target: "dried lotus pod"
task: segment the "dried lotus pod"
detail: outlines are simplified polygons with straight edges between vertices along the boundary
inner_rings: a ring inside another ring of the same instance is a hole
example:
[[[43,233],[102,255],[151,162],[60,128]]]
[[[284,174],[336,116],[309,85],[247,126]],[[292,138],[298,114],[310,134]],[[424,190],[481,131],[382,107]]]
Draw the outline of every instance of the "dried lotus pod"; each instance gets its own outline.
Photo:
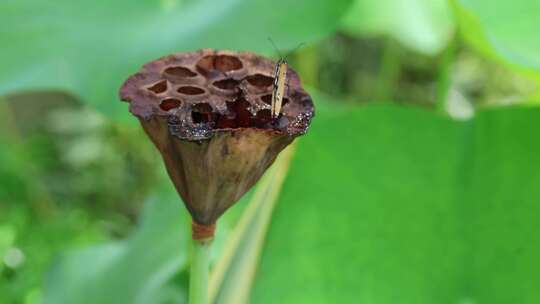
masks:
[[[145,131],[162,154],[168,173],[196,224],[212,227],[218,218],[255,184],[281,151],[296,137],[306,132],[314,114],[312,99],[304,90],[296,72],[288,70],[288,84],[280,115],[273,120],[270,108],[274,78],[274,61],[249,52],[239,52],[205,49],[195,52],[179,53],[161,58],[147,64],[124,83],[120,91],[121,99],[130,103],[129,109],[140,121]]]

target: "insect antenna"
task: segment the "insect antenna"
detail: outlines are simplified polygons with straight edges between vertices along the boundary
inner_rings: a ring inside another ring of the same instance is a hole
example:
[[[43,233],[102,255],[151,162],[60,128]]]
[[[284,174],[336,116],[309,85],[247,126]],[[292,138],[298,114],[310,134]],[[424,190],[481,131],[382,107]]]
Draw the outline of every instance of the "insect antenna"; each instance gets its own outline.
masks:
[[[306,44],[303,42],[301,43],[295,47],[292,51],[288,52],[284,58],[285,59],[287,59],[289,55],[293,54],[294,53],[301,47]]]
[[[274,48],[275,50],[281,58],[285,58],[275,44],[273,40],[269,37],[268,38],[268,39]]]

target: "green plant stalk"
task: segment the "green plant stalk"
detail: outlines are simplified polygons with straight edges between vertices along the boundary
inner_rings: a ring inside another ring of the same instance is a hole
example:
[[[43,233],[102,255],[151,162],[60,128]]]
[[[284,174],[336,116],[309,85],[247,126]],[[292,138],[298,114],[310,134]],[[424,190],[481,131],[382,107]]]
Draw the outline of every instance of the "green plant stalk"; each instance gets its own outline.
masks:
[[[259,183],[245,215],[233,233],[231,241],[227,248],[233,252],[226,251],[226,255],[220,257],[211,275],[210,295],[213,303],[228,304],[244,304],[249,303],[249,297],[253,284],[273,210],[276,204],[283,184],[288,172],[291,160],[294,154],[295,143],[283,151],[274,164]]]
[[[446,108],[449,94],[452,82],[451,75],[456,51],[457,43],[455,37],[443,52],[441,62],[438,73],[437,82],[437,88],[436,105],[437,111],[442,113],[446,113]]]
[[[209,304],[208,291],[208,281],[209,273],[210,255],[212,239],[204,239],[200,240],[193,240],[191,267],[190,271],[189,304]]]
[[[241,243],[245,237],[249,229],[249,225],[252,224],[253,220],[256,216],[260,206],[264,201],[259,193],[261,193],[260,187],[267,186],[269,178],[268,176],[272,174],[275,166],[272,166],[260,182],[254,195],[247,206],[234,230],[228,238],[225,246],[224,247],[212,269],[209,280],[209,295],[211,303],[215,303],[222,284]]]
[[[386,43],[384,47],[383,54],[381,60],[380,67],[376,89],[376,101],[381,102],[386,102],[392,99],[394,84],[395,86],[396,79],[400,72],[401,66],[398,49],[396,45],[396,42],[391,39],[393,38],[386,38]]]

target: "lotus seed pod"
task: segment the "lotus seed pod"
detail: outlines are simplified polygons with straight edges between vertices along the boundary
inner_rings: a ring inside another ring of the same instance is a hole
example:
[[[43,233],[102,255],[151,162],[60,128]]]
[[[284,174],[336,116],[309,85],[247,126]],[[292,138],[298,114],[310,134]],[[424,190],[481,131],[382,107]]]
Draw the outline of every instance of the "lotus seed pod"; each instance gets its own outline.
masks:
[[[271,118],[271,103],[274,80],[274,61],[250,52],[221,51],[205,49],[195,52],[179,53],[161,58],[144,65],[139,72],[129,77],[120,90],[121,99],[129,102],[129,111],[138,118],[144,129],[162,155],[168,174],[196,224],[212,227],[218,218],[254,185],[273,162],[278,154],[298,136],[306,133],[314,113],[312,99],[302,86],[297,73],[289,69],[287,75],[288,88],[283,99],[283,106],[278,117]]]

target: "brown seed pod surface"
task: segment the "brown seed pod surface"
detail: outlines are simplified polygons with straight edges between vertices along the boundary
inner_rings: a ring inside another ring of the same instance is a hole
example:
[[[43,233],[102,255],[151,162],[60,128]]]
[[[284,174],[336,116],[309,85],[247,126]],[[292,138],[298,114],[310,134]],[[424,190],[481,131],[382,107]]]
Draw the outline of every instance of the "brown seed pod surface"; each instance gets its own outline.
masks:
[[[213,224],[221,214],[249,190],[271,164],[279,152],[297,136],[306,133],[314,113],[312,98],[303,89],[297,73],[288,68],[287,87],[280,116],[271,118],[271,104],[275,63],[271,60],[253,53],[204,49],[199,51],[173,54],[148,63],[137,73],[128,78],[120,90],[121,99],[130,103],[129,109],[140,121],[143,127],[163,156],[168,173],[196,222],[207,225]]]

